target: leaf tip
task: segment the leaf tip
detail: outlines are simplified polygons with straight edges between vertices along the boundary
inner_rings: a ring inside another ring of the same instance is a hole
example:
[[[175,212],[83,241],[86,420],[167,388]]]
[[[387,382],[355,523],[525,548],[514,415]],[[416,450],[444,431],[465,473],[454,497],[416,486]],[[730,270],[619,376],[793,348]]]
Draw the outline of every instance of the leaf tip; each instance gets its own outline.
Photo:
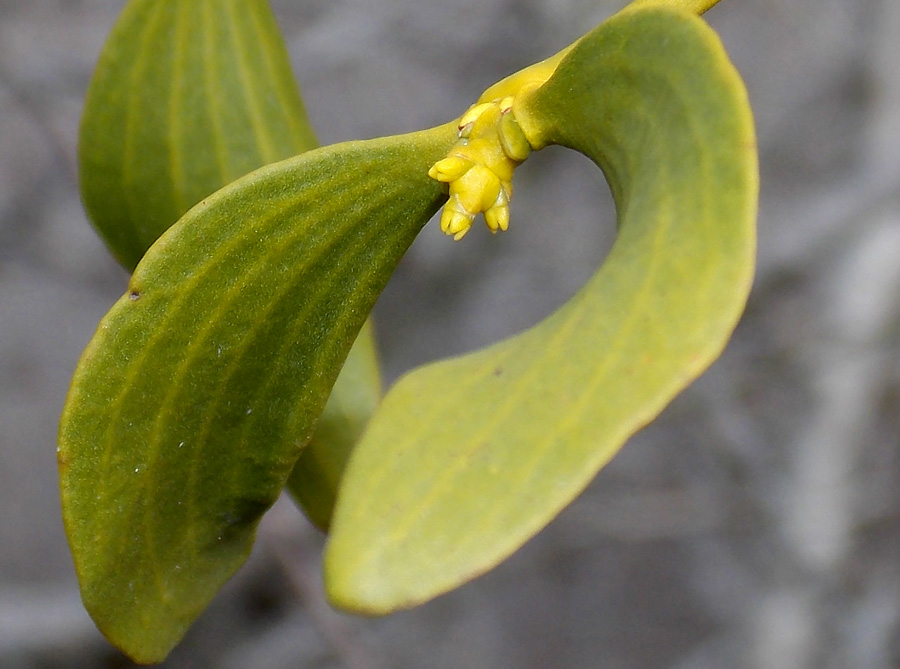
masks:
[[[328,601],[334,608],[353,614],[372,617],[386,615],[395,611],[412,607],[418,601],[409,601],[400,594],[392,584],[392,579],[380,576],[378,567],[369,561],[361,562],[361,550],[354,550],[351,554],[340,544],[336,547],[331,539],[326,547],[323,564],[323,576],[325,591]]]

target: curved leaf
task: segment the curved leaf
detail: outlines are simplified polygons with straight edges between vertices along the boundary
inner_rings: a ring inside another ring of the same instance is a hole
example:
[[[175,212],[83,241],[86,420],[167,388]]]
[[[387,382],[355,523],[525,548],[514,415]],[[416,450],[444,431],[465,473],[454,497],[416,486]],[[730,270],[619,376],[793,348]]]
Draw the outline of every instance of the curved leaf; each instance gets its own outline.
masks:
[[[717,4],[720,0],[634,0],[625,8],[628,10],[635,8],[649,7],[650,5],[669,7],[677,9],[682,9],[693,12],[699,15],[705,12]]]
[[[555,54],[541,61],[512,74],[489,87],[480,97],[478,102],[487,102],[508,96],[515,96],[525,87],[543,85],[560,63],[577,44],[579,40],[576,41]],[[621,12],[625,12],[637,8],[645,8],[651,6],[667,6],[673,8],[683,9],[700,15],[717,4],[720,0],[633,0]]]
[[[452,124],[410,135],[327,147],[253,172],[200,203],[153,245],[136,269],[128,291],[104,319],[78,365],[62,417],[59,436],[59,460],[64,518],[86,606],[107,638],[140,662],[160,661],[221,586],[248,556],[260,515],[274,502],[311,432],[351,344],[393,268],[423,224],[446,198],[439,184],[427,177],[428,167],[448,150],[457,136]]]
[[[513,108],[529,140],[566,145],[585,153],[603,169],[615,197],[620,229],[616,244],[598,272],[570,302],[533,329],[482,351],[422,368],[402,378],[386,397],[351,457],[340,491],[325,559],[326,590],[336,606],[373,615],[415,605],[463,583],[497,564],[543,527],[582,490],[629,436],[651,420],[719,355],[740,316],[751,284],[755,250],[755,219],[758,182],[753,127],[745,90],[715,34],[695,15],[666,8],[650,7],[622,12],[582,39],[561,63],[547,83]]]
[[[287,482],[287,489],[304,511],[310,521],[325,532],[329,528],[339,485],[349,456],[381,398],[380,375],[371,323],[367,322],[350,351],[308,446],[303,450]]]
[[[79,143],[79,170],[83,200],[91,220],[116,257],[132,270],[150,245],[189,208],[214,191],[257,167],[293,156],[316,145],[277,25],[266,0],[132,0],[122,13],[104,47],[86,97]]]
[[[87,211],[113,252],[125,266],[132,270],[152,242],[197,202],[251,170],[314,148],[316,143],[289,62],[288,55],[266,0],[132,0],[123,12],[105,45],[89,89],[82,124],[79,150],[81,186]],[[290,479],[289,489],[312,521],[327,528],[340,474],[348,454],[380,397],[381,389],[371,330],[366,328],[349,356],[321,420],[321,427],[297,463],[298,473]]]

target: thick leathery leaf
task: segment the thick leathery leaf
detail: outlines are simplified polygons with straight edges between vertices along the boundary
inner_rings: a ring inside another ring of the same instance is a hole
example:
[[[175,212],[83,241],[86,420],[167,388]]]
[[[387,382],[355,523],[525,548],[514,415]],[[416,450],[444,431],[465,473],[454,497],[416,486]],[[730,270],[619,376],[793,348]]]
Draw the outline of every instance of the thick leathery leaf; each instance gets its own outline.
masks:
[[[123,12],[101,55],[87,97],[79,146],[81,185],[86,208],[114,254],[131,270],[153,241],[198,201],[251,170],[314,148],[315,143],[282,40],[266,0],[132,0]],[[351,352],[322,418],[322,427],[297,464],[298,474],[290,479],[290,490],[310,518],[321,527],[327,526],[339,476],[347,456],[380,396],[380,383],[370,327],[362,330],[357,350]]]
[[[651,5],[662,6],[667,6],[672,8],[683,9],[699,14],[703,13],[717,4],[720,0],[632,0],[627,9],[643,7],[647,7]]]
[[[258,519],[279,494],[318,417],[351,344],[393,268],[423,224],[446,198],[439,184],[427,177],[428,166],[450,148],[456,136],[453,124],[410,135],[327,147],[255,171],[201,202],[154,244],[136,269],[127,292],[103,320],[78,365],[62,417],[59,436],[59,460],[64,517],[85,604],[105,636],[139,662],[160,661],[221,586],[248,556]]]
[[[562,60],[579,41],[576,41],[552,56],[538,63],[517,72],[489,87],[479,98],[479,102],[487,102],[510,95],[514,95],[524,87],[531,85],[538,85],[546,81]],[[676,8],[686,10],[701,15],[717,4],[719,0],[631,0],[633,1],[621,11],[629,11],[636,8],[645,8],[652,5]]]
[[[485,350],[421,368],[405,376],[389,392],[350,458],[338,499],[324,562],[327,592],[335,606],[375,615],[417,604],[459,585],[494,566],[542,528],[583,489],[628,437],[651,420],[719,355],[742,312],[752,280],[758,183],[754,132],[745,90],[715,34],[695,15],[659,6],[625,10],[582,39],[563,60],[546,84],[514,105],[516,117],[532,144],[561,144],[585,153],[604,170],[616,202],[620,235],[599,270],[574,298],[538,326]],[[562,235],[565,221],[548,220]]]
[[[303,451],[287,482],[287,489],[303,509],[310,521],[325,532],[329,527],[339,484],[349,456],[381,398],[380,376],[371,324],[367,323],[354,344],[341,371],[309,444]]]
[[[86,97],[79,143],[79,169],[82,198],[91,220],[117,258],[132,270],[149,246],[190,207],[220,187],[262,165],[281,160],[316,146],[283,42],[266,0],[133,0],[125,8],[104,47]]]

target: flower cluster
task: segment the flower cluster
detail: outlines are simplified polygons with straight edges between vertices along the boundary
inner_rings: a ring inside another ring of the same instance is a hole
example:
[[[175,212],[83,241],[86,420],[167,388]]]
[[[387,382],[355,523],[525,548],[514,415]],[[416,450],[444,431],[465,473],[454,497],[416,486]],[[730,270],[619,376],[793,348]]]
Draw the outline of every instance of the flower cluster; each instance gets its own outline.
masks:
[[[449,184],[449,198],[441,217],[441,230],[458,241],[468,232],[476,215],[483,212],[487,227],[493,232],[507,229],[509,222],[509,203],[512,196],[512,177],[515,167],[527,158],[532,149],[515,119],[513,112],[513,97],[509,96],[499,99],[474,105],[460,118],[458,140],[446,157],[433,165],[428,173],[430,177]]]

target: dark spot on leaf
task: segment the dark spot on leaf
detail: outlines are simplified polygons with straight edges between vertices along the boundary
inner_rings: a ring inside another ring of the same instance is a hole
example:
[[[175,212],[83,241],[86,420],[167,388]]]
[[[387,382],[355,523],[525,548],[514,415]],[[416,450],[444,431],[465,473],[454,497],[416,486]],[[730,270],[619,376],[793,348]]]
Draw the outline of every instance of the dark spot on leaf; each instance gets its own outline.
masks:
[[[129,299],[133,301],[134,301],[138,300],[141,296],[141,294],[137,291],[133,290],[129,292]]]
[[[493,375],[496,377],[500,377],[503,373],[504,372],[503,368],[499,367],[498,367],[494,369]]]

